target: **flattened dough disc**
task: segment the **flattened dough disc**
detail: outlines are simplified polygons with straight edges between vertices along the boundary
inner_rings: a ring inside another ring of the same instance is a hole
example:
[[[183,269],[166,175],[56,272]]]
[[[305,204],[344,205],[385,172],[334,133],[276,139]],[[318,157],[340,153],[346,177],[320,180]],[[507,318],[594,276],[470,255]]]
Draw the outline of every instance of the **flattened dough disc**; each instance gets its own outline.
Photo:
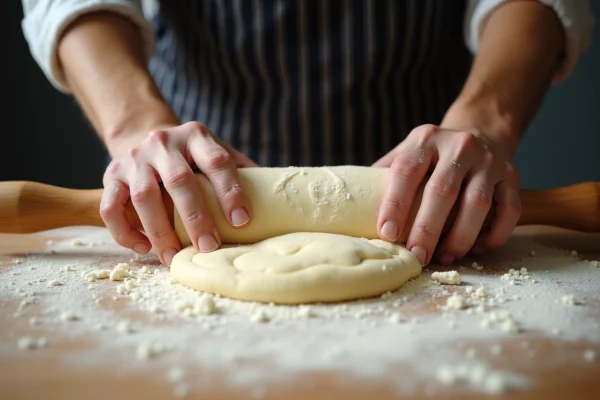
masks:
[[[185,248],[174,257],[171,267],[171,275],[185,286],[202,291],[240,300],[286,304],[302,304],[320,302],[334,302],[376,296],[398,288],[408,280],[420,274],[422,267],[416,258],[406,248],[377,239],[370,240],[335,234],[308,232],[300,232],[273,237],[253,245],[225,247],[210,253],[199,253],[192,247]]]

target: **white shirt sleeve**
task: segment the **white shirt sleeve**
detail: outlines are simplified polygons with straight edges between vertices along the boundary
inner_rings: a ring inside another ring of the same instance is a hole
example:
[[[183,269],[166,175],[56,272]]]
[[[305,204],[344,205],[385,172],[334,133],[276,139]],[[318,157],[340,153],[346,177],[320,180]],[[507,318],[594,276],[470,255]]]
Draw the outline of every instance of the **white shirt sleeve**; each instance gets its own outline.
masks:
[[[154,41],[154,32],[146,17],[140,0],[22,0],[24,15],[21,25],[32,56],[54,87],[65,93],[70,92],[58,63],[57,50],[57,42],[65,28],[77,18],[87,13],[99,11],[107,11],[116,13],[128,19],[138,27],[144,46],[144,55],[148,61],[153,53]]]
[[[566,40],[565,58],[553,77],[553,82],[561,82],[570,76],[580,57],[590,44],[595,21],[590,7],[589,0],[536,0],[553,9],[563,26]],[[468,0],[464,29],[465,42],[472,53],[476,54],[478,47],[483,22],[495,9],[508,0]]]

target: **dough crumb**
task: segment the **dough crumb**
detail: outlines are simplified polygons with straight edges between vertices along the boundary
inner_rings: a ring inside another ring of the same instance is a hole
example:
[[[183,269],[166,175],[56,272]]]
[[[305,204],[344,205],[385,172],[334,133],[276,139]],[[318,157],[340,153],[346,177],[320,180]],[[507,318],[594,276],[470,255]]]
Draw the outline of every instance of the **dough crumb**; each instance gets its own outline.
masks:
[[[480,287],[475,291],[474,295],[479,298],[483,298],[487,297],[487,292],[484,287]]]
[[[301,306],[298,311],[298,316],[306,318],[314,317],[315,315],[312,309],[308,306]]]
[[[193,310],[195,315],[209,315],[217,313],[217,308],[212,296],[204,294],[200,299],[199,298],[196,302]]]
[[[447,298],[446,305],[448,308],[457,309],[463,309],[467,307],[467,303],[465,298],[457,293],[453,293],[450,297]]]
[[[483,266],[477,263],[478,262],[473,262],[471,266],[474,269],[478,271],[479,271],[483,270]]]
[[[50,287],[57,286],[61,286],[63,285],[59,280],[53,279],[55,280],[51,280],[48,282],[48,286]]]
[[[490,347],[490,352],[495,355],[497,355],[501,354],[503,350],[501,345],[499,344],[495,344]]]
[[[595,351],[589,349],[584,352],[584,359],[588,362],[593,362],[597,360],[597,355]]]
[[[84,241],[80,239],[75,239],[71,241],[71,246],[74,247],[83,247],[87,245],[88,244]]]
[[[519,270],[511,269],[506,273],[501,276],[502,280],[507,282],[510,285],[515,285],[522,284],[529,280],[530,276],[528,270],[524,267]]]
[[[109,274],[109,279],[112,281],[121,281],[130,276],[129,272],[130,270],[129,265],[125,263],[118,263]]]
[[[436,374],[437,379],[440,383],[448,385],[462,383],[478,391],[496,395],[505,393],[511,386],[509,381],[503,374],[492,369],[481,363],[464,363],[460,364],[446,365],[439,368]]]
[[[174,396],[177,398],[183,398],[187,397],[190,393],[190,389],[189,384],[182,382],[184,383],[178,383],[175,387],[174,392]]]
[[[431,278],[433,280],[443,284],[454,285],[459,285],[461,282],[461,275],[455,270],[450,271],[446,271],[442,272],[437,271],[432,273]]]
[[[564,295],[561,300],[563,305],[571,306],[575,305],[580,304],[578,300],[572,295]]]
[[[254,313],[251,318],[251,321],[257,323],[265,323],[270,321],[270,320],[269,316],[262,310],[260,309],[255,312]]]
[[[27,350],[33,350],[38,348],[38,341],[35,339],[31,337],[27,336],[22,336],[24,337],[20,337],[17,341],[17,348],[22,351]]]
[[[175,366],[171,368],[170,368],[168,372],[167,377],[168,381],[172,383],[176,383],[184,381],[186,378],[186,370],[179,366]]]
[[[130,321],[126,320],[125,320],[123,321],[122,321],[116,326],[116,330],[120,333],[125,334],[133,333],[135,331],[134,330]]]
[[[75,314],[71,312],[65,312],[61,314],[60,319],[63,321],[75,321],[79,320],[79,317]]]
[[[62,272],[70,272],[74,271],[73,267],[71,265],[67,265],[65,266],[64,266],[62,270],[64,271]]]
[[[397,313],[392,313],[389,318],[389,321],[396,324],[404,322],[404,319],[401,314],[396,312]]]
[[[136,355],[139,360],[147,360],[155,358],[161,355],[170,349],[162,343],[155,342],[151,343],[144,343],[137,346]]]

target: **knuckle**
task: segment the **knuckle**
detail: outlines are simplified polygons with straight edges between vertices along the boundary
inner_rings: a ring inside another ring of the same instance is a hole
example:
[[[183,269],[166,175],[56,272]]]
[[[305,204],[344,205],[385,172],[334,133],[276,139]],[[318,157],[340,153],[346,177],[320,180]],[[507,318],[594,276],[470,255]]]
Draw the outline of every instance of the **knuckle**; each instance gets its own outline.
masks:
[[[188,211],[190,212],[185,212],[181,214],[181,218],[184,223],[187,224],[198,224],[201,226],[205,226],[206,224],[206,215],[203,213],[199,211]]]
[[[520,199],[516,199],[516,200],[511,201],[506,204],[505,209],[508,214],[516,218],[520,216],[522,209],[522,207]]]
[[[403,212],[406,208],[405,204],[395,197],[389,197],[391,198],[387,198],[382,201],[382,208],[386,210],[389,214],[393,215],[397,215]]]
[[[119,204],[115,201],[110,201],[112,202],[102,203],[100,207],[99,213],[102,219],[105,220],[110,218],[114,215],[118,213]]]
[[[496,164],[497,160],[496,156],[490,151],[488,150],[484,152],[483,164],[485,168],[490,169]]]
[[[115,233],[114,235],[113,233],[113,238],[116,243],[123,247],[128,247],[129,243],[129,240],[127,240],[127,235],[123,233]]]
[[[192,121],[188,122],[183,125],[185,128],[190,130],[195,133],[201,134],[205,134],[209,132],[208,128],[204,125],[197,121]]]
[[[221,188],[219,192],[219,196],[222,198],[229,197],[234,197],[242,194],[243,193],[243,189],[242,188],[238,183],[235,183],[231,185],[227,185]]]
[[[424,239],[429,240],[435,239],[439,236],[439,232],[435,229],[427,222],[415,222],[411,229],[411,235],[413,232],[417,236]]]
[[[152,242],[159,241],[168,237],[169,236],[169,232],[164,230],[159,230],[155,231],[152,231],[148,232],[148,237]]]
[[[459,186],[450,182],[448,182],[442,179],[436,179],[434,178],[429,180],[426,186],[427,191],[437,197],[443,200],[453,200],[457,197],[459,190]]]
[[[473,246],[474,240],[467,237],[462,234],[459,234],[452,238],[450,242],[448,247],[450,252],[457,258],[461,258],[465,256],[471,247]]]
[[[158,144],[162,144],[166,141],[168,133],[164,130],[154,130],[149,133],[147,137],[147,140],[152,143]]]
[[[112,160],[107,167],[104,176],[105,178],[109,178],[115,174],[118,170],[120,168],[121,164],[119,160]]]
[[[457,149],[459,153],[459,157],[475,148],[477,145],[477,140],[474,134],[467,132],[456,132]]]
[[[390,166],[389,172],[394,178],[403,179],[417,179],[420,175],[421,164],[410,162],[404,157],[399,156],[395,158]]]
[[[212,170],[219,170],[223,169],[232,163],[233,159],[230,153],[224,149],[214,150],[211,154],[209,154],[206,160],[208,168]]]
[[[417,136],[419,146],[423,146],[439,131],[438,127],[432,124],[426,124],[418,127],[414,129],[411,133]]]
[[[132,160],[137,161],[139,157],[139,148],[137,147],[131,147],[127,152],[128,157]]]
[[[154,196],[157,190],[156,188],[150,185],[139,183],[141,184],[135,184],[131,186],[130,193],[131,198],[132,202],[137,203],[143,203],[147,201]]]
[[[490,207],[492,203],[492,196],[483,188],[479,188],[468,194],[467,200],[471,208],[477,211],[487,211]]]
[[[170,190],[176,190],[187,186],[191,184],[194,175],[191,169],[187,167],[177,167],[167,172],[166,176],[163,179],[166,188]]]

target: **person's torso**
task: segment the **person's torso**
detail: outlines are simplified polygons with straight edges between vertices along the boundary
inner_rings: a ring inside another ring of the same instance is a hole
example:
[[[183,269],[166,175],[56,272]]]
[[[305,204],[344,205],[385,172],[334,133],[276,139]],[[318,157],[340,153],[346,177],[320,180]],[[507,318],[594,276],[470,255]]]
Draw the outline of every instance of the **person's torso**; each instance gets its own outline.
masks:
[[[217,135],[264,166],[370,164],[397,145],[412,128],[424,123],[439,123],[445,111],[460,91],[470,64],[470,57],[463,40],[464,1],[416,0],[288,0],[162,1],[154,21],[157,37],[155,53],[149,67],[163,95],[183,122],[194,120],[204,123]]]

